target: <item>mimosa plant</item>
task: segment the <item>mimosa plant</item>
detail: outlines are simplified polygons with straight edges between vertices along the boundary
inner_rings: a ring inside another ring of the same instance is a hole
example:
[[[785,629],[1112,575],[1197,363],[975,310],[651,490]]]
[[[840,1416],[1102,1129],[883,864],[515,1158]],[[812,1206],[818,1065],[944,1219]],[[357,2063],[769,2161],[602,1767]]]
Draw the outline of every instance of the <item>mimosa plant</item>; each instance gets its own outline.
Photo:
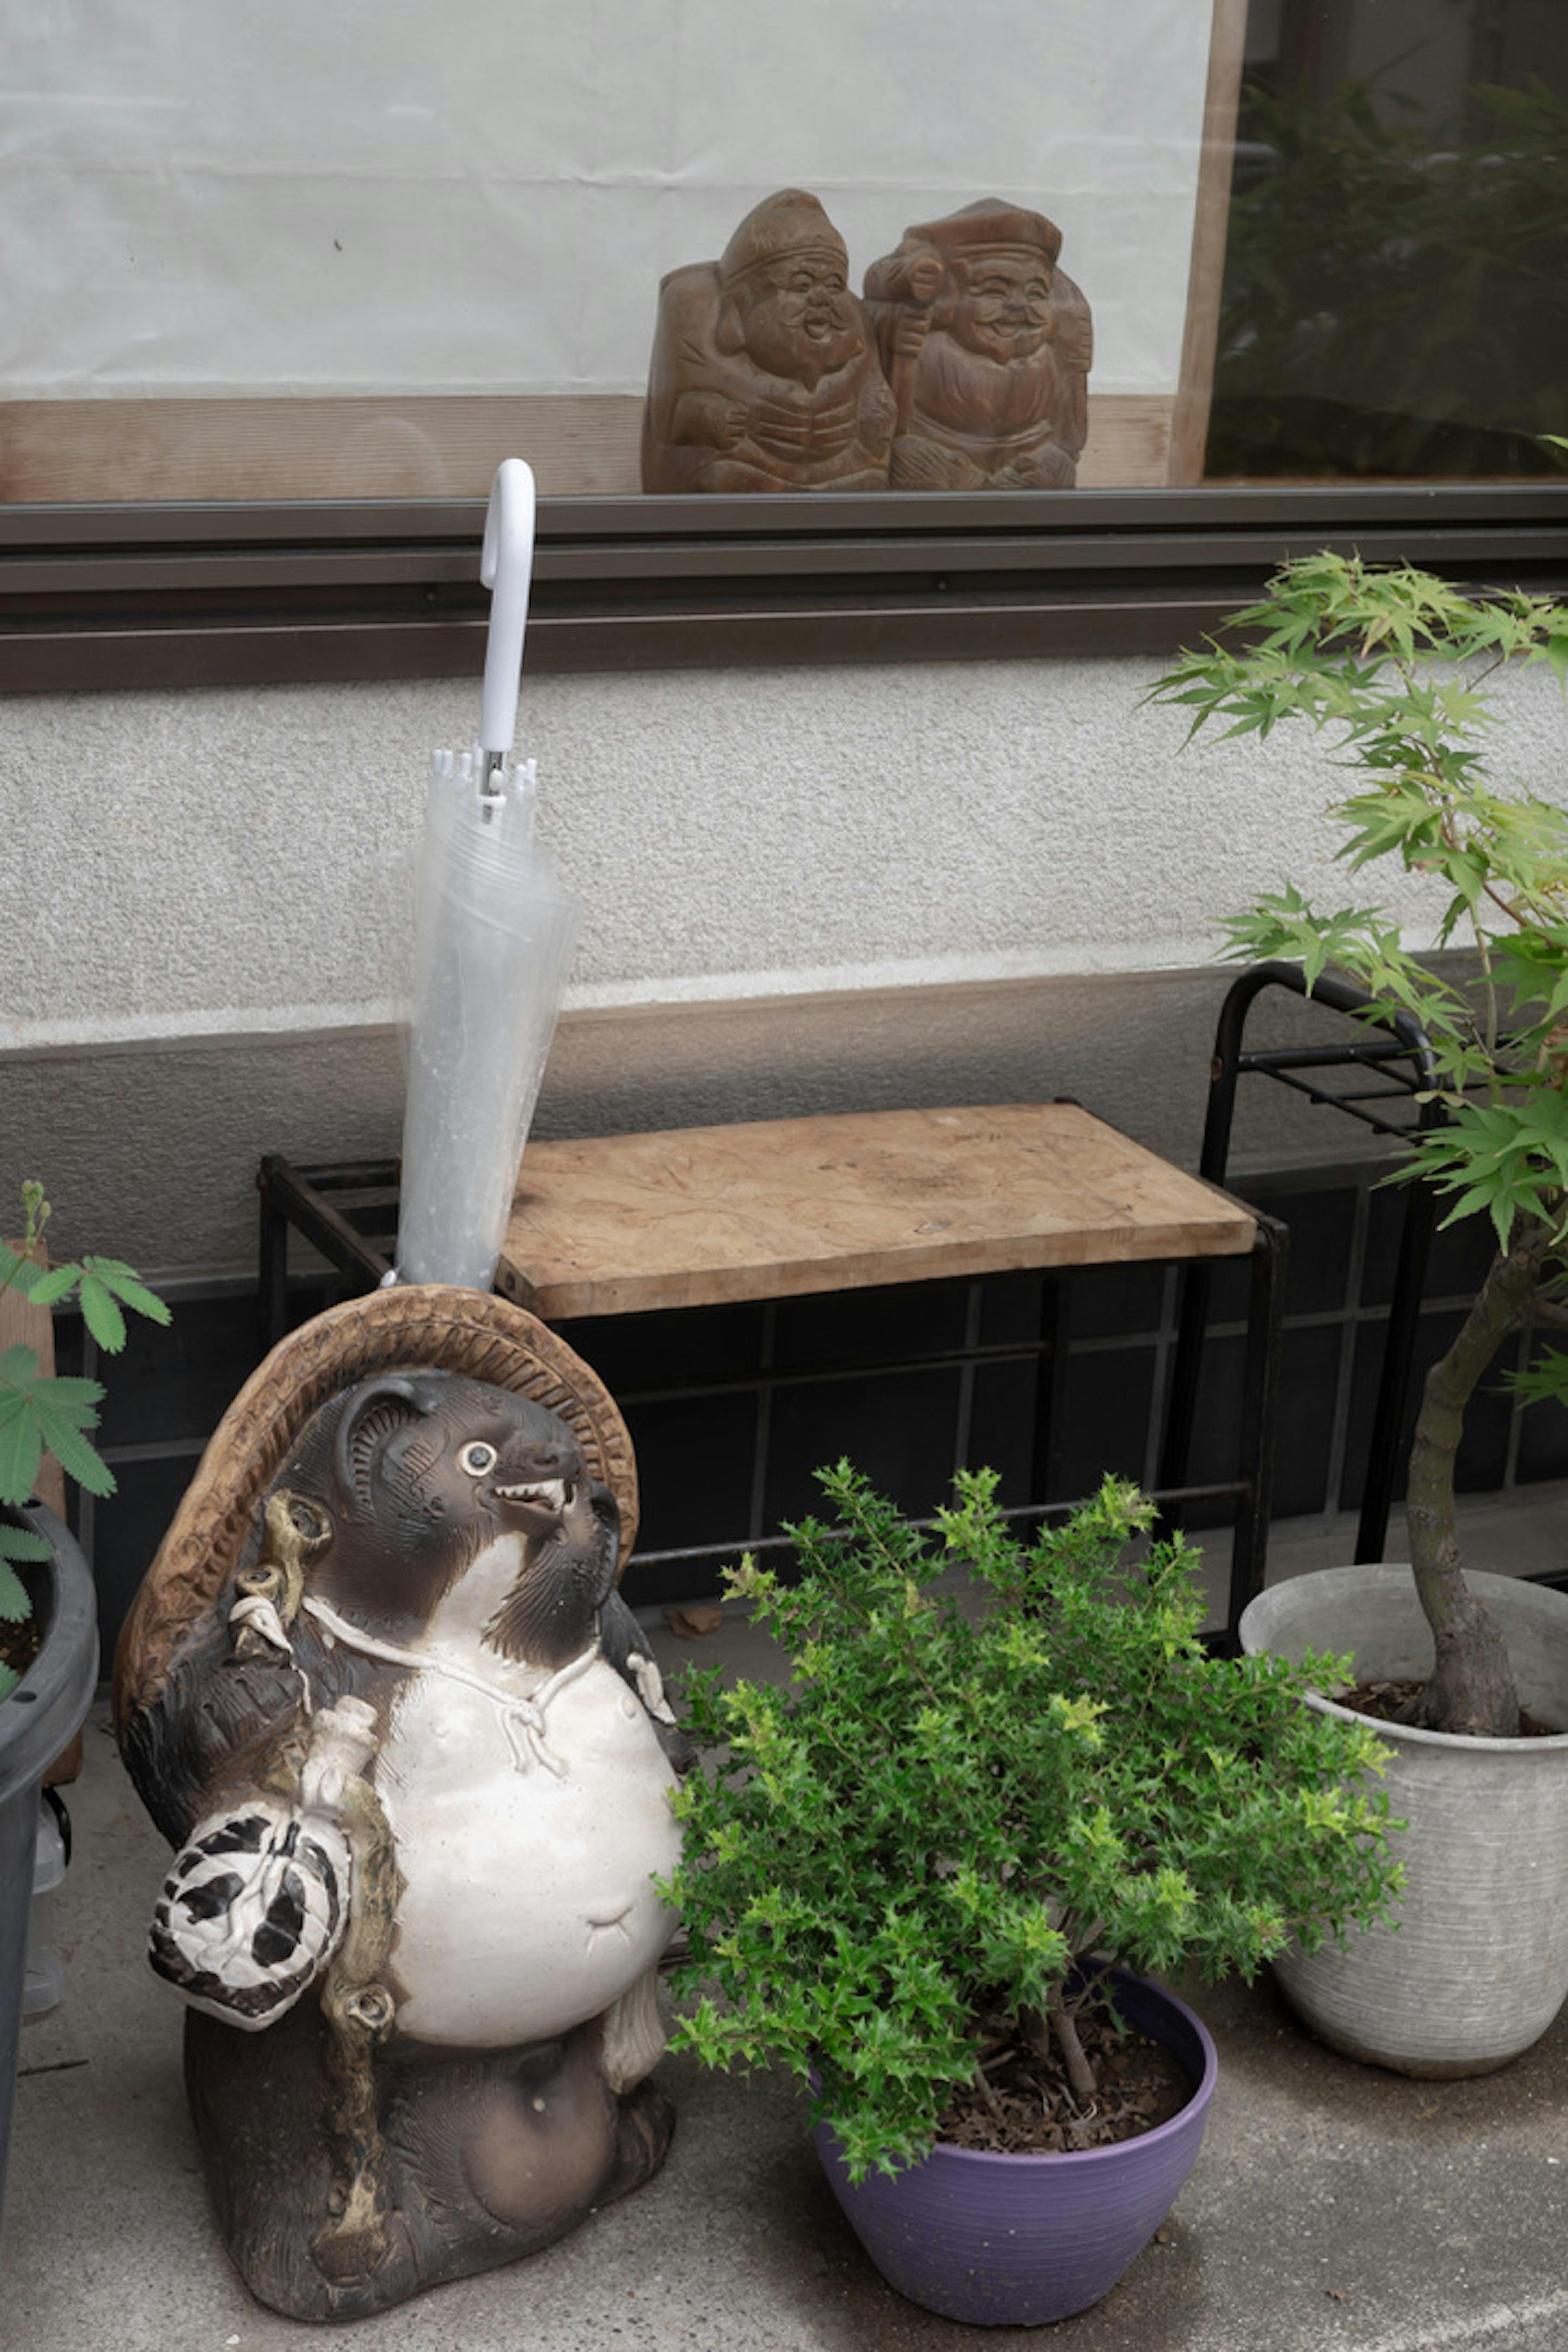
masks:
[[[113,1493],[116,1481],[91,1440],[104,1391],[100,1382],[86,1377],[43,1373],[35,1347],[20,1341],[0,1349],[0,1507],[25,1504],[30,1497],[44,1451],[53,1454],[65,1474],[97,1496]],[[170,1321],[169,1307],[144,1286],[131,1267],[118,1260],[89,1255],[79,1264],[48,1265],[39,1248],[51,1212],[40,1184],[31,1181],[22,1186],[24,1225],[19,1248],[0,1243],[0,1295],[13,1289],[38,1307],[50,1307],[75,1296],[88,1329],[101,1349],[116,1353],[126,1342],[126,1307],[163,1325]],[[31,1600],[18,1568],[50,1557],[46,1538],[5,1516],[0,1507],[0,1624],[24,1624],[31,1616]],[[19,1679],[15,1668],[0,1661],[0,1700]]]

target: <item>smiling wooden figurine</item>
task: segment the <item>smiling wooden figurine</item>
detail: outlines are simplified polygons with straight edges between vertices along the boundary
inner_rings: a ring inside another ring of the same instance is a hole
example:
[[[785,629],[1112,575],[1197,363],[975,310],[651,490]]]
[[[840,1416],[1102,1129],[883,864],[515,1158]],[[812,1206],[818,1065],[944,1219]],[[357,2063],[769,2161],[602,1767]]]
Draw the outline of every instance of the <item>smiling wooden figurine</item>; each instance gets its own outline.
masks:
[[[1073,487],[1088,429],[1087,388],[1093,345],[1089,308],[1080,290],[1058,266],[1062,233],[1051,220],[1027,207],[993,197],[979,200],[942,218],[908,228],[896,252],[874,264],[865,278],[866,308],[875,325],[898,412],[889,474],[891,488],[911,489],[1055,489]]]
[[[337,2320],[380,2310],[430,2284],[534,2252],[658,2168],[673,2130],[673,2109],[647,2077],[664,2045],[657,1969],[675,1923],[652,1885],[679,1850],[669,1795],[689,1757],[639,1626],[615,1587],[636,1520],[636,1472],[624,1423],[593,1372],[543,1325],[496,1297],[433,1286],[380,1293],[318,1318],[276,1349],[226,1416],[128,1621],[116,1665],[116,1723],[132,1780],[177,1854],[154,1910],[152,1965],[186,1996],[186,2085],[224,2233],[251,2291],[291,2317]]]

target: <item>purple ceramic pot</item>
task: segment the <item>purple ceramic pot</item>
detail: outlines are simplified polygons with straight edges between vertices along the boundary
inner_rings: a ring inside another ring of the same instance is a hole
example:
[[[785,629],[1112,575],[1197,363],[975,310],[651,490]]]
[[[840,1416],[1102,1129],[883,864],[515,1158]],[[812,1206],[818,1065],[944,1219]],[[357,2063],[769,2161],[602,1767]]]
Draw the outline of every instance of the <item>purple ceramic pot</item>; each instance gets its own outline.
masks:
[[[1153,1984],[1112,1969],[1120,2013],[1167,2050],[1193,2078],[1194,2096],[1176,2116],[1137,2139],[1077,2153],[1026,2156],[986,2154],[939,2142],[928,2158],[893,2177],[875,2172],[853,2186],[827,2126],[814,2134],[819,2155],[847,2217],[887,2282],[913,2302],[942,2315],[975,2325],[1038,2325],[1065,2318],[1096,2303],[1115,2284],[1165,2217],[1197,2158],[1218,2070],[1214,2044],[1202,2022],[1180,2000]]]

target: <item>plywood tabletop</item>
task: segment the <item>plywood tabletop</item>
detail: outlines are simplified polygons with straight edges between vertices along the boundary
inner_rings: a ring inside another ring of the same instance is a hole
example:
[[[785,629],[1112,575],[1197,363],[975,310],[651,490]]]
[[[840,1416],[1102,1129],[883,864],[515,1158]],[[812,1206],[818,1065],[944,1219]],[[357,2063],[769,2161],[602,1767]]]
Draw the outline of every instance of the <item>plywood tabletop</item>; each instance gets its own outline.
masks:
[[[1243,1207],[1068,1103],[847,1114],[529,1145],[496,1277],[498,1288],[546,1319],[716,1304],[1002,1271],[1247,1254],[1256,1223]]]

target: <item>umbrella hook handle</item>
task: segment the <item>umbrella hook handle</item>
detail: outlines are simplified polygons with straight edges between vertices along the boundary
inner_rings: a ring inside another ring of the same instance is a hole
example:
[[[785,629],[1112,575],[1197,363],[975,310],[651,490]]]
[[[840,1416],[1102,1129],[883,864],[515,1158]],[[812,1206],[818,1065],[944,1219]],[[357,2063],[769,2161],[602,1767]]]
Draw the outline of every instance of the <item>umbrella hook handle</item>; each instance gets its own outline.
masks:
[[[512,748],[515,734],[524,637],[531,590],[535,529],[536,492],[533,473],[525,461],[516,457],[503,460],[495,473],[488,505],[480,564],[480,583],[493,591],[482,691],[479,745],[484,756],[480,782],[481,795],[492,792]]]

